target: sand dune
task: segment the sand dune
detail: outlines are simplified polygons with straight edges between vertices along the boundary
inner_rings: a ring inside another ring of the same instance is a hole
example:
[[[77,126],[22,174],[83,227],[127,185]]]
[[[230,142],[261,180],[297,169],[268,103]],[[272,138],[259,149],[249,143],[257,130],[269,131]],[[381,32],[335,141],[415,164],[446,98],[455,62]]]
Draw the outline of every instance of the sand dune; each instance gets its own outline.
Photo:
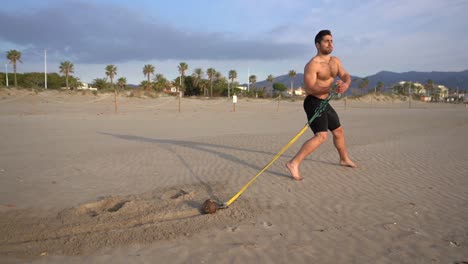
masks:
[[[370,102],[347,100],[346,109],[343,100],[331,102],[341,117],[351,158],[360,166],[356,169],[338,166],[338,156],[330,140],[305,160],[301,168],[302,182],[293,181],[283,166],[311,134],[310,130],[263,174],[228,208],[211,215],[200,214],[201,203],[209,198],[225,202],[241,189],[306,123],[301,99],[278,101],[266,99],[239,99],[234,113],[232,103],[226,99],[183,98],[178,113],[178,99],[171,97],[150,98],[120,97],[118,112],[114,113],[113,95],[49,92],[37,93],[14,90],[0,92],[0,262],[65,263],[130,263],[134,262],[187,263],[461,263],[468,261],[468,131],[468,110],[462,105],[413,102],[410,110],[408,102],[374,101]]]

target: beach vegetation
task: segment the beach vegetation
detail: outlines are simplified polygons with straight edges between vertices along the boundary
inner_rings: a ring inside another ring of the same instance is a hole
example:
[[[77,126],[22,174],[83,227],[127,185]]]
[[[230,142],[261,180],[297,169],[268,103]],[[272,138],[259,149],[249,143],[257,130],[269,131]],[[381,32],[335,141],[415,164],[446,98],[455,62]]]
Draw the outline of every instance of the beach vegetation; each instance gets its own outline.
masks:
[[[227,96],[228,92],[228,79],[221,75],[218,75],[218,77],[215,82],[214,85],[214,95],[217,96]]]
[[[40,89],[45,87],[45,80],[43,72],[30,72],[26,73],[17,73],[17,88],[21,89],[22,88],[28,88]],[[47,85],[48,89],[59,89],[66,86],[65,76],[62,76],[57,73],[47,73]],[[80,80],[70,75],[69,78],[69,88],[73,89],[79,86]],[[0,74],[0,85],[6,85],[6,79],[5,74]],[[8,73],[9,80],[13,80],[13,74]]]
[[[127,79],[124,77],[120,77],[117,81],[117,86],[119,89],[120,90],[124,90],[126,88],[127,84]]]
[[[139,86],[145,91],[152,91],[154,87],[154,83],[150,81],[145,80],[141,82]]]
[[[189,96],[196,96],[200,95],[201,91],[201,85],[202,80],[197,80],[192,76],[187,76],[184,80],[184,87],[185,87],[184,91],[184,95]]]
[[[97,78],[93,80],[92,86],[97,88],[99,90],[106,90],[110,87],[106,79],[104,78]]]
[[[160,92],[164,90],[165,88],[169,87],[170,83],[164,76],[163,74],[156,74],[154,79],[153,80],[154,84],[153,89],[154,87],[155,91]]]
[[[273,87],[273,90],[277,93],[282,93],[287,90],[286,84],[285,86],[283,83],[274,83],[272,87]]]
[[[364,95],[366,89],[369,84],[369,80],[368,78],[364,78],[360,80],[359,87],[361,90],[361,95]]]

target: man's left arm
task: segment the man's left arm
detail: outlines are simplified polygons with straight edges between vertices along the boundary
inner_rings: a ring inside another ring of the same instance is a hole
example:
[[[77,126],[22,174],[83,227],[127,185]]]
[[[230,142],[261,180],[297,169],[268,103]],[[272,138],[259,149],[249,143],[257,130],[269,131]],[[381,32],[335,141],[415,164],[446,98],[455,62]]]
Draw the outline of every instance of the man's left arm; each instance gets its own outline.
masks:
[[[340,60],[338,59],[337,58],[338,64],[338,75],[340,79],[340,80],[337,81],[338,88],[337,86],[337,92],[340,94],[345,92],[349,87],[351,83],[351,77],[349,74],[343,67]]]

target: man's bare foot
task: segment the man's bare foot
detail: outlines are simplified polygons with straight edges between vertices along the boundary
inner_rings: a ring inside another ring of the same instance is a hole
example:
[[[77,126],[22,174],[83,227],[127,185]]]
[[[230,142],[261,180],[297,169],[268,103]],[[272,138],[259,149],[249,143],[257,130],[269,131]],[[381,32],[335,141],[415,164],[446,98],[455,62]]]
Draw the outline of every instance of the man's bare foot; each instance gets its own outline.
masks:
[[[299,170],[298,166],[291,163],[292,162],[288,162],[287,161],[286,166],[294,180],[298,180],[299,181],[304,179],[299,175]]]
[[[354,168],[355,168],[359,167],[352,161],[348,159],[348,160],[345,161],[341,160],[340,161],[340,165],[343,166]]]

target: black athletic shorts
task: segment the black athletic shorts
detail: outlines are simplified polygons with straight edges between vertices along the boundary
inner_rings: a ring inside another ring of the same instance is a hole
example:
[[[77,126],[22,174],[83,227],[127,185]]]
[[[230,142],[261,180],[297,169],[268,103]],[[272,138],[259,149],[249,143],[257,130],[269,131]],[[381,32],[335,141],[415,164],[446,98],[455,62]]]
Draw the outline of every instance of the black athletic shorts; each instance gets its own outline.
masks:
[[[310,125],[310,127],[314,133],[322,132],[326,132],[328,130],[332,131],[340,127],[340,123],[339,118],[335,110],[331,106],[329,103],[326,107],[322,113],[320,117],[316,117],[314,121]],[[320,103],[325,99],[320,99],[312,95],[309,95],[305,98],[303,106],[306,113],[308,122],[311,119],[320,105]]]

